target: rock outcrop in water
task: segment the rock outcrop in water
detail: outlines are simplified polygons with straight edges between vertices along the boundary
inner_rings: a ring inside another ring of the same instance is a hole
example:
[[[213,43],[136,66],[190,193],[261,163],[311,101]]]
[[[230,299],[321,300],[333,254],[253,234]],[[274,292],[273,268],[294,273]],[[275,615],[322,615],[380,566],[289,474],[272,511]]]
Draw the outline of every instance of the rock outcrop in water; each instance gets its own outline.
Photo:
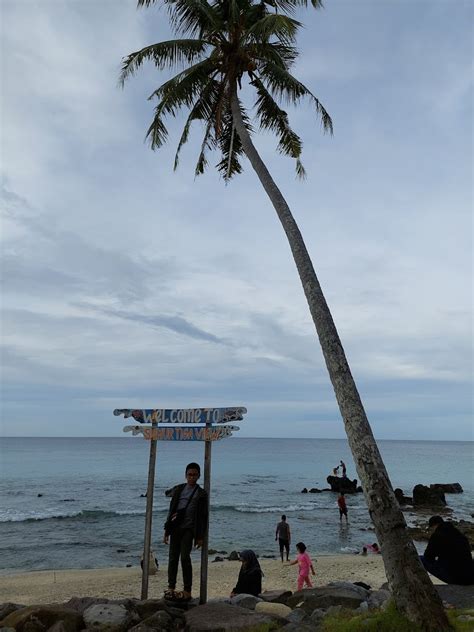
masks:
[[[421,507],[438,508],[446,506],[445,494],[441,491],[418,483],[413,489],[413,507]]]
[[[360,492],[362,492],[362,488],[357,486],[357,479],[351,480],[349,478],[345,477],[328,476],[327,481],[331,488],[331,491],[339,493],[341,492],[349,494]]]
[[[449,493],[456,494],[463,493],[463,487],[458,483],[445,484],[441,484],[437,483],[438,484],[430,484],[430,489],[434,489],[441,492],[445,493]]]
[[[463,493],[463,487],[458,483],[443,484],[438,483],[434,484],[430,484],[429,487],[421,484],[416,485],[413,490],[413,497],[405,496],[402,488],[396,488],[394,492],[400,506],[413,505],[413,509],[431,509],[439,511],[450,511],[447,506],[445,494],[456,494]]]

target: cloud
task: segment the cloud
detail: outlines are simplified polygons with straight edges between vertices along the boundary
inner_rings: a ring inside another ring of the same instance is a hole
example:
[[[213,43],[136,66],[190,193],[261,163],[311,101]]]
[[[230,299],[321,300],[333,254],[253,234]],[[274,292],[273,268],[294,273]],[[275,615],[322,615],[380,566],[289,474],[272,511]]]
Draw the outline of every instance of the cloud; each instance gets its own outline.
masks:
[[[179,316],[154,315],[152,316],[114,309],[102,309],[101,311],[106,315],[134,322],[148,325],[152,327],[164,328],[195,339],[222,344],[223,340],[197,327],[187,320]]]
[[[102,434],[116,430],[110,411],[123,405],[248,405],[250,422],[242,432],[255,436],[343,436],[342,424],[290,249],[273,209],[246,160],[244,174],[226,186],[213,171],[195,180],[193,171],[200,137],[198,127],[192,134],[177,173],[172,172],[173,145],[153,154],[142,140],[154,108],[145,98],[161,79],[150,65],[121,92],[115,84],[122,55],[168,36],[163,12],[135,11],[134,1],[118,3],[3,3],[5,34],[2,102],[5,127],[2,237],[4,415],[17,418],[16,433],[55,433],[50,417],[70,411],[75,423],[63,430],[71,434]],[[355,6],[335,0],[322,12],[303,11],[302,58],[295,72],[310,86],[335,118],[335,137],[322,136],[310,107],[289,110],[296,129],[303,133],[308,182],[295,182],[292,162],[275,153],[276,141],[269,135],[256,136],[255,143],[288,200],[304,236],[376,432],[387,437],[470,438],[472,310],[471,166],[469,85],[468,6],[461,4],[451,29],[444,28],[448,7],[418,3],[409,14],[397,5],[371,3]],[[177,117],[169,127],[175,141],[183,121]],[[448,432],[441,423],[442,416],[452,421]]]

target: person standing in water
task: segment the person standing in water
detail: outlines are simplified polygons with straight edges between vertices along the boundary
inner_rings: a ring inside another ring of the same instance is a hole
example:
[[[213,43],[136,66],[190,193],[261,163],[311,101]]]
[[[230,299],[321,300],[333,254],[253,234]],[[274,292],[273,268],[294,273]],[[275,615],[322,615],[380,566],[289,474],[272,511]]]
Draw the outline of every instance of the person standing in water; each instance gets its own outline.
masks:
[[[345,516],[346,522],[347,524],[348,520],[348,512],[344,493],[340,491],[340,494],[337,500],[339,510],[340,520],[342,523],[342,517]]]
[[[283,551],[286,550],[286,561],[289,561],[289,552],[291,537],[290,527],[286,520],[286,515],[282,515],[281,520],[276,527],[275,537],[275,541],[279,540],[280,553],[282,564],[283,562]]]

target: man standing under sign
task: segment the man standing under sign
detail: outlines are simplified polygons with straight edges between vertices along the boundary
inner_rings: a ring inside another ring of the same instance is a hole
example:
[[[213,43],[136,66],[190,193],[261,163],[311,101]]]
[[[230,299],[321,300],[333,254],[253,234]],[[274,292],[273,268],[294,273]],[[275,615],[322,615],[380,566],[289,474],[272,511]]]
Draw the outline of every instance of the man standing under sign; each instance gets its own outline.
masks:
[[[200,466],[196,463],[189,463],[185,469],[186,483],[178,485],[174,488],[167,519],[164,526],[164,543],[170,545],[168,569],[168,589],[165,593],[165,598],[174,601],[189,601],[192,597],[192,576],[191,551],[194,542],[196,548],[201,548],[206,531],[208,518],[208,495],[197,483],[200,476]],[[179,561],[180,557],[183,577],[183,591],[175,591]]]

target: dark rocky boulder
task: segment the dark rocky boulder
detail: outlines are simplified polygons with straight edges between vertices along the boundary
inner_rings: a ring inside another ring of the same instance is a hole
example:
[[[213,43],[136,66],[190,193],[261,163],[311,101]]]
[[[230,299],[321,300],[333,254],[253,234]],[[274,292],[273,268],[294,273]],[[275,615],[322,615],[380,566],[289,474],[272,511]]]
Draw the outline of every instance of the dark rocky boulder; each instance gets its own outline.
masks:
[[[275,620],[274,618],[267,615],[259,614],[247,609],[234,605],[223,603],[216,603],[203,605],[195,608],[185,614],[186,628],[187,632],[223,632],[230,631],[234,632],[243,631],[241,632],[258,630],[260,625],[262,629],[270,629]]]
[[[446,500],[443,492],[418,483],[413,489],[413,507],[442,507],[446,506]]]
[[[90,606],[83,611],[83,616],[86,627],[91,628],[105,626],[109,632],[119,631],[128,629],[139,623],[139,618],[132,616],[125,606],[120,604],[110,602],[106,604],[95,604]]]
[[[400,488],[396,488],[394,491],[395,496],[400,506],[401,505],[408,505],[406,504],[412,505],[413,503],[413,499],[414,498],[405,496],[403,490]]]
[[[142,620],[148,619],[158,612],[162,611],[167,609],[167,605],[165,599],[149,599],[145,600],[138,600],[133,604],[132,608],[138,615]]]
[[[13,628],[19,632],[25,631],[32,632],[38,632],[49,629],[57,623],[62,621],[65,632],[76,632],[84,628],[84,624],[83,617],[75,610],[68,608],[63,605],[34,605],[18,609],[11,613],[0,622],[0,627],[5,628]]]
[[[242,593],[240,593],[230,598],[229,601],[230,604],[240,606],[238,607],[246,608],[250,610],[255,610],[257,604],[261,601],[260,597],[257,597],[253,595]]]
[[[450,585],[435,585],[435,587],[442,600],[457,608],[474,608],[474,585]]]
[[[279,603],[287,605],[288,599],[292,596],[292,592],[288,590],[267,590],[260,594],[261,599],[267,602],[274,603]]]
[[[327,481],[331,488],[331,491],[339,493],[342,492],[346,494],[358,493],[357,479],[351,480],[349,478],[345,477],[328,476]]]
[[[459,529],[467,538],[470,544],[472,550],[474,550],[474,523],[467,521],[461,519],[460,521],[456,522],[457,521],[452,521],[455,527]]]
[[[143,621],[139,625],[147,626],[149,628],[156,631],[159,630],[169,630],[173,629],[173,619],[171,615],[165,611],[161,610],[152,615],[148,618]]]
[[[451,493],[456,494],[463,493],[463,487],[458,483],[453,483],[451,484],[430,484],[430,489],[434,489],[441,492],[446,493]]]
[[[10,602],[7,602],[0,605],[0,622],[4,619],[10,614],[15,611],[26,607],[26,606]]]
[[[82,615],[85,610],[92,605],[102,604],[109,603],[110,600],[106,598],[86,597],[72,597],[63,605],[67,608],[70,608],[77,611]]]
[[[293,608],[301,603],[300,607],[308,613],[312,613],[316,609],[322,608],[326,609],[332,606],[341,606],[345,608],[357,608],[362,602],[366,600],[369,593],[358,586],[338,585],[328,585],[295,592],[288,600],[288,605]]]

